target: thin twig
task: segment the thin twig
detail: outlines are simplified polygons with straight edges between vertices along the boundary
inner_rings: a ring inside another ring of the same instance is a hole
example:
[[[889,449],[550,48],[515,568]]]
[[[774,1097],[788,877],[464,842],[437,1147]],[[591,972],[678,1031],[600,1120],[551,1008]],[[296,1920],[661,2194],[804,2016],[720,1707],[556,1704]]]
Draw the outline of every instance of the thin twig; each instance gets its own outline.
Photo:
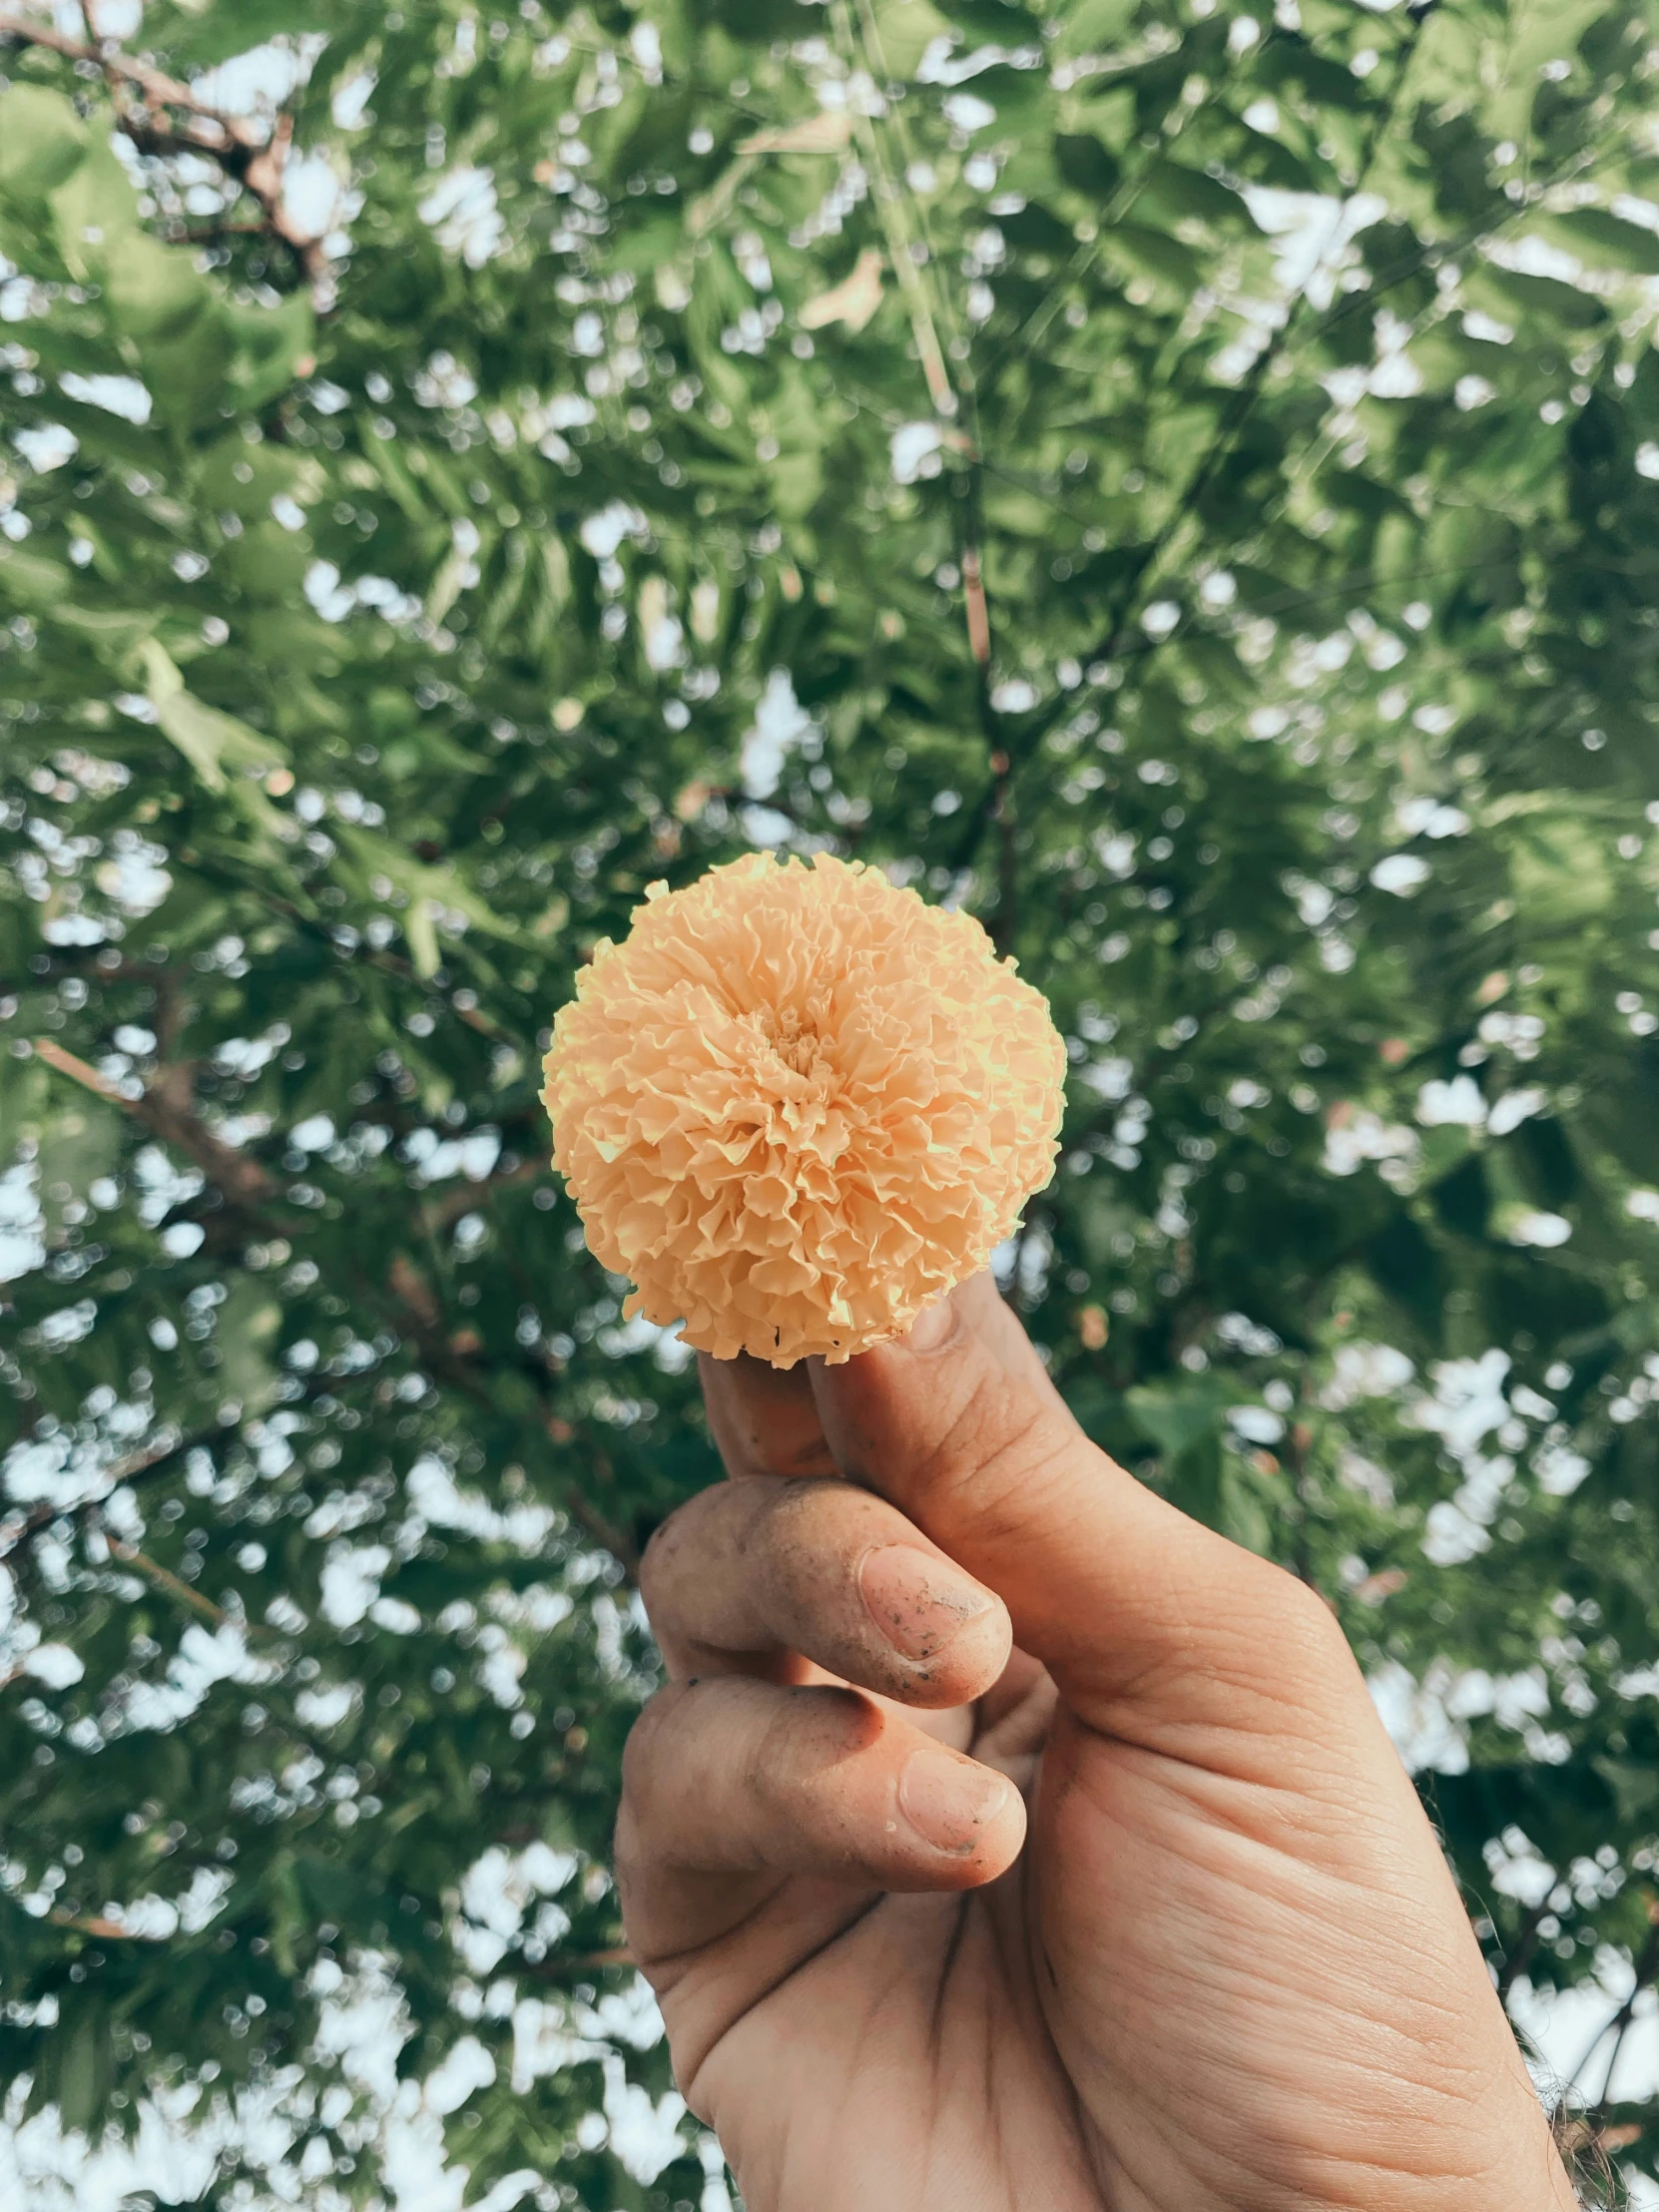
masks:
[[[923,210],[908,189],[908,143],[901,116],[889,107],[885,114],[899,143],[901,187],[893,178],[872,119],[860,113],[856,123],[875,181],[875,196],[891,262],[910,310],[913,336],[935,413],[951,421],[966,417],[967,437],[955,433],[950,442],[965,450],[967,473],[959,563],[976,717],[985,745],[992,782],[990,812],[998,827],[998,895],[991,931],[998,946],[1006,951],[1015,927],[1017,890],[1016,833],[1009,781],[1013,757],[991,689],[993,636],[983,571],[984,516],[976,394],[971,372],[964,367],[961,391],[953,387],[921,264],[937,266]],[[846,0],[835,0],[835,21],[850,60],[861,51],[871,75],[886,79],[887,71],[878,25],[868,0],[857,0],[857,27]],[[914,208],[918,241],[907,218]]]
[[[228,141],[235,130],[247,130],[241,119],[229,119],[199,102],[188,86],[150,65],[127,56],[107,41],[90,44],[7,11],[0,11],[0,37],[47,49],[71,61],[95,63],[110,79],[126,82],[139,91],[147,104],[182,108],[221,130]]]
[[[198,1432],[117,1460],[105,1472],[110,1489],[163,1470],[205,1442],[215,1430]],[[102,1497],[67,1506],[51,1500],[37,1505],[11,1530],[0,1522],[0,1560],[7,1558],[49,1523],[105,1501]]]
[[[138,1548],[114,1536],[106,1528],[103,1533],[113,1556],[132,1566],[159,1590],[194,1610],[218,1628],[232,1622],[232,1616],[224,1609]],[[248,1632],[246,1624],[237,1621],[236,1626]]]
[[[100,1511],[116,1488],[152,1479],[198,1449],[207,1448],[227,1434],[223,1424],[217,1423],[155,1444],[117,1459],[101,1472],[108,1487],[94,1497],[67,1504],[54,1501],[39,1503],[18,1521],[0,1520],[0,1560],[6,1559],[52,1521]],[[304,1405],[318,1398],[346,1392],[376,1375],[372,1365],[348,1375],[331,1374],[326,1368],[317,1370],[288,1403]]]
[[[163,159],[187,153],[211,158],[260,205],[265,219],[259,228],[287,247],[302,275],[313,285],[326,276],[327,262],[319,239],[300,230],[282,202],[283,176],[292,136],[292,117],[281,114],[268,139],[250,119],[223,113],[203,103],[188,85],[126,54],[111,41],[85,42],[8,11],[0,13],[0,39],[33,46],[99,69],[113,90],[122,86],[137,94],[137,103],[116,100],[118,124],[140,153]],[[187,118],[181,125],[166,119],[170,109]]]
[[[588,1952],[557,1953],[551,1958],[535,1961],[522,1960],[515,1962],[514,1971],[521,1976],[541,1980],[562,1980],[591,1971],[603,1970],[636,1964],[636,1957],[630,1945],[624,1943]]]
[[[35,1038],[34,1045],[35,1054],[54,1069],[124,1111],[131,1111],[135,1102],[129,1099],[119,1087],[102,1076],[86,1062],[50,1038]]]
[[[854,107],[854,127],[874,177],[876,206],[886,238],[889,259],[910,314],[912,330],[932,405],[938,414],[950,420],[958,414],[958,403],[939,339],[933,311],[904,213],[901,193],[892,179],[871,117]],[[834,20],[849,59],[856,62],[859,41],[845,0],[834,0]]]
[[[1591,2041],[1569,2077],[1569,2087],[1576,2084],[1609,2032],[1615,2035],[1614,2057],[1633,2016],[1637,2000],[1659,1967],[1659,1906],[1650,1906],[1650,1913],[1655,1916],[1649,1934],[1634,1963],[1632,1988],[1623,2002]],[[1603,2091],[1603,2104],[1611,2078],[1611,2068]]]
[[[586,1496],[575,1483],[566,1485],[562,1493],[563,1503],[573,1519],[616,1560],[629,1584],[637,1588],[639,1576],[640,1551],[628,1536]]]
[[[317,942],[327,945],[341,957],[363,963],[404,982],[432,988],[431,979],[418,976],[411,963],[396,954],[363,944],[347,949],[335,938],[332,927],[281,894],[230,867],[210,867],[201,856],[193,863],[197,871],[259,900],[270,910],[285,918]],[[450,1008],[465,1025],[494,1042],[520,1049],[520,1041],[478,1008]]]
[[[104,1939],[125,1939],[152,1940],[156,1939],[114,1921],[98,1916],[81,1916],[62,1910],[51,1910],[46,1917],[54,1925],[72,1930]]]
[[[191,1063],[170,1063],[133,1099],[51,1038],[35,1038],[35,1053],[54,1069],[145,1125],[154,1134],[177,1145],[203,1170],[228,1199],[244,1208],[275,1193],[275,1179],[261,1163],[219,1139],[184,1099],[193,1088]]]

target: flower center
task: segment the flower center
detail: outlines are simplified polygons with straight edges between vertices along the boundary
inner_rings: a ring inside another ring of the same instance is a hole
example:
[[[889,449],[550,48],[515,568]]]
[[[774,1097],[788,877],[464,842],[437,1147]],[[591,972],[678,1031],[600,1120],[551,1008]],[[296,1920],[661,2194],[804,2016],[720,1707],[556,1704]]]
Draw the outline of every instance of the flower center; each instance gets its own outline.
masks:
[[[816,1030],[804,1024],[797,1009],[762,1008],[753,1016],[766,1042],[777,1057],[796,1074],[807,1075],[813,1072],[823,1056],[823,1043]]]

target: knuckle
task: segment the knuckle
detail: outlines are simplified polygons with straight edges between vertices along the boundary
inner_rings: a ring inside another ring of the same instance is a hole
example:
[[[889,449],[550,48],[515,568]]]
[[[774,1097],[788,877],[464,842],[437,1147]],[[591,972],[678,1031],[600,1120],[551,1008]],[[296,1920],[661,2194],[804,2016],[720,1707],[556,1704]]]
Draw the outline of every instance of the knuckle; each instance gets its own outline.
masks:
[[[1328,1688],[1338,1674],[1357,1669],[1352,1651],[1335,1611],[1321,1592],[1289,1570],[1266,1558],[1246,1553],[1235,1565],[1239,1594],[1259,1642],[1271,1641],[1276,1670],[1281,1680]]]
[[[1326,1598],[1316,1589],[1284,1568],[1269,1568],[1277,1581],[1276,1598],[1286,1658],[1298,1660],[1327,1680],[1335,1667],[1352,1665],[1352,1652],[1339,1620]]]
[[[686,1509],[682,1507],[656,1528],[651,1535],[641,1556],[638,1572],[638,1583],[641,1599],[649,1619],[655,1624],[660,1618],[667,1586],[683,1532],[677,1525]]]
[[[827,1773],[839,1771],[848,1758],[869,1747],[882,1734],[883,1718],[871,1700],[857,1689],[814,1687],[788,1692],[750,1741],[743,1777],[744,1792],[773,1817],[799,1823],[814,1793],[814,1784]]]
[[[666,1746],[664,1740],[686,1700],[692,1685],[670,1683],[657,1690],[640,1711],[625,1742],[621,1765],[622,1796],[638,1818],[648,1819],[650,1805],[663,1769]]]
[[[823,1532],[828,1497],[832,1492],[845,1490],[845,1485],[818,1477],[804,1476],[776,1479],[765,1508],[752,1527],[751,1540],[774,1552],[785,1552],[804,1542],[810,1543]]]
[[[1034,1395],[1011,1386],[1004,1375],[981,1372],[916,1471],[921,1494],[948,1488],[971,1512],[983,1538],[1011,1539],[1030,1518],[1029,1491],[1045,1470],[1057,1466],[1071,1438],[1061,1435],[1051,1409]]]
[[[642,1555],[638,1576],[641,1600],[654,1626],[671,1610],[674,1591],[685,1575],[687,1554],[694,1551],[731,1489],[731,1483],[721,1483],[698,1493],[678,1507],[653,1532]]]

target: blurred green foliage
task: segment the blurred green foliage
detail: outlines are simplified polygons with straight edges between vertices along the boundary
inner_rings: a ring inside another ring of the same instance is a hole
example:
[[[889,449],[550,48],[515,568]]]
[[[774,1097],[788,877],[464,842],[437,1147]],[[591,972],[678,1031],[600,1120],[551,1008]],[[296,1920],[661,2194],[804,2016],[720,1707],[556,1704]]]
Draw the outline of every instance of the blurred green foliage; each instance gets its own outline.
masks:
[[[1648,1975],[1659,1807],[1659,1492],[1654,1485],[1659,1117],[1655,719],[1659,712],[1658,22],[1641,0],[1449,0],[1437,7],[1215,0],[606,2],[589,8],[156,0],[121,45],[84,49],[45,11],[12,21],[0,107],[0,2074],[72,2128],[129,2130],[159,2094],[212,2134],[200,2202],[379,2203],[389,2162],[448,2155],[474,2197],[636,2208],[725,2201],[625,1961],[605,1861],[621,1743],[655,1666],[629,1581],[650,1528],[715,1467],[682,1349],[620,1313],[546,1167],[537,1058],[576,967],[642,895],[755,843],[851,853],[977,911],[1051,998],[1075,1063],[1060,1171],[1005,1258],[1008,1289],[1090,1431],[1189,1508],[1314,1580],[1339,1608],[1440,1818],[1494,1972],[1522,1998],[1629,1954]],[[1640,2171],[1659,2154],[1653,2108],[1607,2094],[1615,2023],[1577,2086]],[[348,2021],[378,2017],[404,2089],[353,2053]]]

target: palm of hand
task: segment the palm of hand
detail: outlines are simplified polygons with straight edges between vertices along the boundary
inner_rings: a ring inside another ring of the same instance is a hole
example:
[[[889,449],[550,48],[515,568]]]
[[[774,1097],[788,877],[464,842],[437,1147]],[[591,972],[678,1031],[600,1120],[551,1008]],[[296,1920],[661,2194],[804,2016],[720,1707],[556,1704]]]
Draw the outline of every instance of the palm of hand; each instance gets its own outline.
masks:
[[[1433,1839],[1329,1619],[1273,1570],[1196,1529],[1180,1586],[1124,1592],[1056,1635],[1022,1586],[1018,1546],[1002,1573],[987,1573],[986,1530],[955,1499],[949,1549],[1004,1592],[1066,1690],[1033,1657],[930,1654],[923,1685],[892,1684],[836,1616],[835,1544],[855,1559],[886,1507],[841,1482],[763,1486],[739,1481],[714,1494],[685,1550],[710,1588],[732,1571],[766,1593],[737,1633],[730,1599],[716,1638],[671,1570],[665,1647],[687,1687],[648,1730],[619,1840],[631,1933],[659,1992],[687,2099],[719,2130],[753,2212],[1523,2212],[1573,2203]],[[918,1852],[894,1787],[919,1726],[1011,1781],[1031,1813],[1023,1852],[1017,1801],[949,1856]],[[1157,1537],[1181,1517],[1127,1491],[1113,1499],[1113,1531],[1154,1586],[1157,1548],[1133,1525],[1144,1501]],[[676,1730],[703,1747],[676,1823],[692,1842],[664,1846],[676,1799],[660,1780]],[[1076,1530],[1036,1566],[1046,1606],[1076,1613]],[[775,1469],[823,1460],[816,1414],[805,1446],[764,1455]],[[858,1439],[829,1405],[837,1460],[861,1472]],[[943,1515],[895,1485],[927,1538],[943,1538]],[[984,1695],[946,1708],[952,1664]],[[1006,1548],[1009,1493],[998,1490],[988,1517]],[[745,1527],[725,1548],[708,1534],[723,1517]],[[695,1684],[712,1644],[717,1681]],[[1114,1644],[1110,1665],[1078,1657]]]
[[[1025,2212],[1038,2173],[1047,2212],[1233,2212],[1293,2205],[1377,2206],[1386,2176],[1413,2202],[1411,2129],[1434,2090],[1478,2113],[1502,2105],[1502,2065],[1472,2068],[1450,1977],[1414,1951],[1397,1959],[1392,1989],[1353,1973],[1349,1915],[1325,1911],[1320,1872],[1262,1852],[1243,1785],[1226,1821],[1214,1786],[1193,1793],[1161,1762],[1098,1738],[1060,1708],[1047,1675],[1020,1654],[978,1708],[937,1716],[938,1733],[1009,1777],[1035,1812],[1049,1734],[1072,1785],[1008,1872],[980,1889],[948,1896],[850,1890],[840,1884],[789,1877],[664,1998],[668,2019],[708,2052],[689,2091],[717,2122],[754,2205],[845,2212],[886,2205]],[[1391,2074],[1382,2046],[1411,2038],[1438,2013],[1438,2084]],[[1464,2138],[1470,2188],[1502,2146],[1471,2126]],[[1371,2152],[1337,2148],[1372,2104]],[[1293,1985],[1270,1989],[1274,1964],[1296,1959]],[[721,2028],[715,2021],[751,1985],[760,1993]],[[778,1979],[781,1951],[800,1960]]]
[[[691,2094],[713,2114],[753,2204],[840,2212],[887,2204],[1012,2212],[1021,2202],[1019,2175],[1042,2171],[1051,2212],[1095,2212],[1109,2202],[1095,2182],[1077,2097],[1051,2040],[1033,1943],[1028,1890],[1037,1862],[1030,1852],[987,1887],[953,1895],[893,1894],[799,1878],[784,1880],[755,1919],[727,1936],[713,1977],[727,1998],[748,1983],[764,1991],[713,2042]],[[939,1735],[1006,1775],[1030,1802],[1056,1701],[1047,1675],[1017,1653],[1002,1681],[974,1708],[933,1716]],[[665,2000],[670,2021],[722,2000],[695,1967]],[[780,1939],[801,1962],[774,1981]]]

